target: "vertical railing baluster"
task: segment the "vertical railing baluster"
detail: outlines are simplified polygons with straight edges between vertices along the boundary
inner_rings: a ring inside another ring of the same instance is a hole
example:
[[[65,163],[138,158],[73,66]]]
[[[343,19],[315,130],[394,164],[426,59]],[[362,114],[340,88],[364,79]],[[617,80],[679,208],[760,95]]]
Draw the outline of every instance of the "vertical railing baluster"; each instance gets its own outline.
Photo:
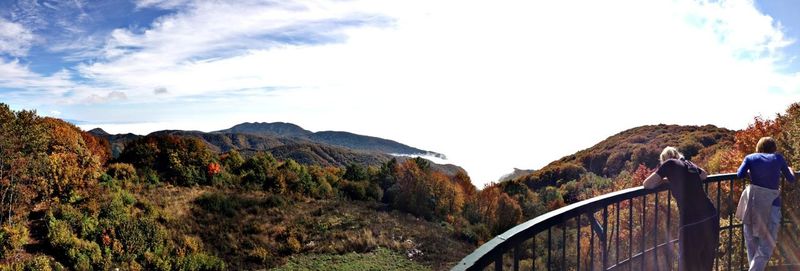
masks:
[[[532,270],[536,270],[537,253],[536,248],[536,234],[533,235],[532,246]]]
[[[641,239],[642,239],[640,244],[641,250],[641,270],[646,270],[645,268],[646,256],[645,258],[646,252],[645,254],[646,232],[646,202],[647,196],[646,194],[642,196],[642,224]]]
[[[733,254],[732,249],[733,227],[733,210],[735,210],[733,203],[734,185],[734,178],[729,179],[729,198],[727,214],[728,216],[728,246],[727,244],[728,257],[727,270],[732,270],[732,256]]]
[[[581,247],[580,243],[581,239],[581,214],[578,214],[576,222],[577,226],[576,225],[577,230],[576,239],[576,271],[580,271],[580,266],[581,260],[580,262],[581,251]]]
[[[550,270],[551,268],[551,246],[552,242],[551,237],[551,227],[548,228],[547,237],[548,242],[547,247],[547,270]]]
[[[633,198],[629,198],[631,199],[628,199],[629,209],[629,216],[628,223],[629,235],[628,256],[628,271],[632,270],[633,262],[633,235],[634,237],[633,222],[634,218],[633,211]]]
[[[594,242],[595,232],[593,228],[592,229],[592,224],[590,224],[589,228],[590,232],[590,242],[589,246],[590,246],[589,250],[590,262],[589,267],[590,265],[590,271],[594,271],[595,264],[594,249]],[[589,222],[589,223],[594,223],[596,220],[594,216],[594,212],[590,213],[592,217]]]
[[[562,270],[566,270],[567,263],[566,260],[566,237],[567,227],[566,218],[562,224],[562,240],[561,244],[562,248]]]
[[[658,240],[658,227],[659,205],[659,192],[655,192],[654,207],[654,212],[655,210],[654,217],[654,233],[653,231],[654,238],[654,242],[653,240],[654,247],[653,251],[654,255],[654,262],[655,268],[657,271],[659,267],[658,256],[658,251],[659,247]]]
[[[672,258],[674,250],[674,247],[672,242],[673,238],[672,239],[671,224],[671,211],[672,207],[671,202],[671,190],[667,190],[667,221],[666,219],[667,226],[666,237],[666,241],[668,245],[667,255],[668,269],[670,271],[673,269],[673,262]]]
[[[519,271],[519,266],[521,251],[521,245],[523,244],[519,244],[513,248],[513,270],[515,271]]]
[[[620,232],[620,202],[618,201],[615,206],[616,210],[616,221],[615,228],[616,232],[615,237],[616,241],[615,254],[615,265],[619,265],[619,258],[620,254],[619,250],[620,246],[620,238],[619,240]]]
[[[499,252],[495,259],[495,271],[502,271],[503,267],[503,254]]]
[[[721,212],[722,210],[722,206],[720,202],[720,197],[722,193],[722,183],[721,181],[716,183],[717,187],[717,213]],[[714,266],[716,266],[716,270],[719,270],[719,266],[721,265],[719,257],[714,256]],[[718,216],[722,217],[722,214]],[[715,244],[718,246],[719,248],[719,244]],[[719,217],[716,218],[719,219]],[[716,234],[719,235],[719,233]]]
[[[603,271],[607,270],[608,256],[608,223],[608,206],[606,205],[603,210],[603,228],[604,230],[603,235],[604,233],[603,242],[603,250],[602,248],[603,254],[603,259],[602,257],[603,262],[602,265]]]

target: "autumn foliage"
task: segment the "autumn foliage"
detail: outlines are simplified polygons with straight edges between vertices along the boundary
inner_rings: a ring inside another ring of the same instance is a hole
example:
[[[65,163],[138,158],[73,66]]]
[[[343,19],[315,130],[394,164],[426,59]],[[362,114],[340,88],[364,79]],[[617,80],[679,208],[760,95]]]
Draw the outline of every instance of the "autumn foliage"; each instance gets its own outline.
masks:
[[[195,237],[171,235],[176,232],[186,232],[169,214],[134,192],[141,189],[196,188],[253,192],[260,197],[222,196],[211,192],[191,202],[198,206],[190,213],[211,224],[213,214],[234,220],[236,216],[251,211],[263,216],[286,211],[279,208],[298,202],[328,201],[360,204],[385,212],[399,212],[418,221],[429,221],[447,230],[448,234],[474,244],[479,244],[527,220],[573,203],[617,190],[638,186],[658,165],[658,154],[664,146],[676,146],[689,158],[712,173],[734,172],[745,154],[752,152],[761,136],[772,136],[778,140],[780,151],[793,166],[800,165],[800,105],[795,104],[773,120],[756,117],[747,128],[737,132],[711,126],[650,125],[623,131],[590,148],[560,159],[527,175],[486,186],[478,190],[464,171],[442,172],[426,159],[398,157],[377,165],[351,163],[345,166],[314,164],[302,159],[276,158],[273,153],[236,149],[220,153],[201,138],[163,134],[145,136],[128,143],[117,158],[111,158],[109,143],[61,120],[38,117],[34,111],[14,111],[0,103],[0,260],[20,253],[25,243],[41,243],[49,257],[41,262],[45,265],[80,270],[121,268],[127,270],[220,270],[231,266]],[[280,259],[308,250],[312,239],[297,228],[304,227],[326,232],[333,227],[356,227],[331,220],[270,230],[275,240],[259,243],[264,236],[248,238],[240,258],[252,264],[273,267]],[[377,242],[372,232],[364,231],[356,236],[339,236],[353,247],[332,249],[338,252],[369,251]],[[793,206],[800,206],[791,186],[784,190],[787,212],[796,212]],[[622,229],[623,237],[642,236],[645,232]],[[620,219],[639,219],[643,218],[622,213]],[[256,246],[273,241],[280,245],[273,247]],[[31,227],[28,219],[36,220],[39,228]],[[241,232],[261,231],[254,226]],[[633,207],[626,202],[618,207],[623,209]]]
[[[220,173],[221,172],[221,168],[219,164],[217,163],[211,162],[213,163],[209,163],[207,167],[207,173],[209,176],[213,176]]]
[[[770,137],[777,137],[782,131],[780,123],[775,120],[765,119],[761,117],[754,117],[753,123],[749,124],[747,128],[736,132],[735,137],[735,149],[744,154],[755,152],[755,147],[760,138],[769,136]]]

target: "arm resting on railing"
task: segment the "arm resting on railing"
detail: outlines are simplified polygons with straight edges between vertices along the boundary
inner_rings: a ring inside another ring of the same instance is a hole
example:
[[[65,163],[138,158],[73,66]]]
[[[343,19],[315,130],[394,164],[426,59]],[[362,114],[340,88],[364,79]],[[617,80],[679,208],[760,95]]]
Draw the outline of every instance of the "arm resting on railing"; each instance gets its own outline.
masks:
[[[654,172],[646,178],[643,183],[644,188],[649,189],[653,189],[658,187],[662,184],[667,182],[666,180],[655,172]]]

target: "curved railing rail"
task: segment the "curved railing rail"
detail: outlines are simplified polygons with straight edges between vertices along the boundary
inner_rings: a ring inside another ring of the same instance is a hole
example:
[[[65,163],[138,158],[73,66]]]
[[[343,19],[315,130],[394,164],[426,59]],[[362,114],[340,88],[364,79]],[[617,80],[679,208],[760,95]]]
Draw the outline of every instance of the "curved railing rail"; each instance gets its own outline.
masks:
[[[645,189],[641,186],[611,193],[581,201],[541,215],[514,227],[485,243],[456,265],[452,270],[483,270],[492,264],[496,270],[510,269],[541,270],[677,270],[677,220],[677,208],[667,188]],[[741,222],[732,215],[746,180],[737,178],[736,174],[710,175],[704,182],[705,191],[720,212],[720,244],[714,270],[725,270],[746,269],[747,264]],[[786,257],[779,257],[770,264],[774,266],[792,265],[797,263],[787,264]],[[781,246],[775,252],[781,254]],[[784,220],[784,227],[789,224]]]

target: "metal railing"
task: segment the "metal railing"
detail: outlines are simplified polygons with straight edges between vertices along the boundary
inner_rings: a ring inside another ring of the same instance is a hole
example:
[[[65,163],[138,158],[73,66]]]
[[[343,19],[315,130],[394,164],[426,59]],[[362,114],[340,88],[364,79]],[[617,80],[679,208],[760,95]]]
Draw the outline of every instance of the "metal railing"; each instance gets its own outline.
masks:
[[[514,227],[485,243],[456,265],[452,270],[482,270],[492,267],[496,270],[677,270],[677,240],[678,232],[677,206],[665,185],[655,189],[645,189],[640,186],[602,195],[575,203],[541,215]],[[746,181],[738,178],[735,174],[710,175],[704,182],[705,191],[720,212],[719,247],[713,270],[746,270],[747,262],[741,222],[734,218],[735,208]],[[773,254],[772,267],[797,266],[796,257],[788,257],[780,244]],[[792,226],[783,215],[782,228]],[[796,233],[790,238],[779,237],[779,241],[798,239]]]

